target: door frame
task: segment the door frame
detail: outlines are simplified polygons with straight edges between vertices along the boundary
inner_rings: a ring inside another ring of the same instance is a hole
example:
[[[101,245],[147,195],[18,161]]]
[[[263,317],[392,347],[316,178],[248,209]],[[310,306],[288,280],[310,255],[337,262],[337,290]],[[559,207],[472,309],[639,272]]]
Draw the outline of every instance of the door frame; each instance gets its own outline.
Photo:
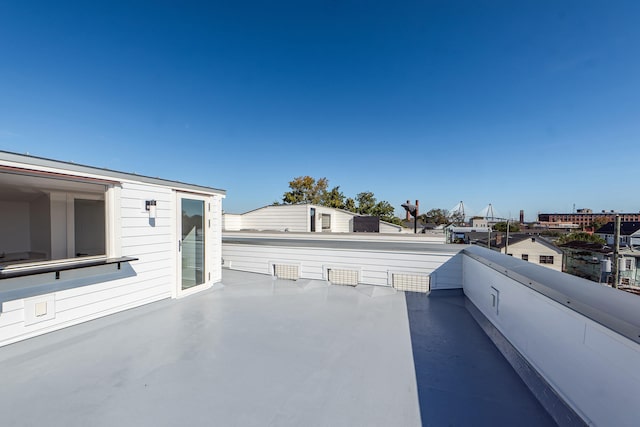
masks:
[[[175,235],[176,264],[175,285],[173,291],[174,298],[181,298],[207,289],[212,286],[211,275],[212,268],[210,255],[212,250],[211,221],[211,204],[214,196],[180,191],[176,191],[175,212],[176,211],[174,237]],[[203,219],[204,235],[204,260],[203,283],[184,290],[182,288],[182,201],[184,199],[203,201],[204,215]]]

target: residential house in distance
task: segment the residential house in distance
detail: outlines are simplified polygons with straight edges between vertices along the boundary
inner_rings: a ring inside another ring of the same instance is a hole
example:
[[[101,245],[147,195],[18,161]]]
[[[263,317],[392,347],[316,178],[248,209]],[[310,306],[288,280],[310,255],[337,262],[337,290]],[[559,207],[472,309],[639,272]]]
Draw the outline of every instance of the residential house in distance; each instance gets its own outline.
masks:
[[[613,247],[596,243],[580,241],[574,241],[559,245],[564,254],[562,271],[580,277],[596,282],[609,284],[613,283],[612,265]],[[628,287],[632,290],[636,289],[640,290],[640,252],[627,248],[620,251],[619,256],[619,287]]]
[[[581,241],[571,241],[559,246],[564,254],[562,271],[572,275],[584,278],[599,283],[606,282],[607,278],[607,274],[611,272],[611,257],[613,250],[611,247],[597,243]]]
[[[562,251],[552,243],[544,238],[539,236],[521,233],[514,233],[509,235],[508,242],[505,233],[495,233],[490,242],[486,239],[476,241],[475,244],[486,247],[504,254],[532,263],[541,265],[558,271],[562,271],[562,264],[563,255]]]
[[[390,233],[398,233],[403,231],[404,227],[379,220],[377,217],[359,215],[349,211],[311,204],[299,204],[295,205],[274,205],[262,207],[242,214],[223,213],[223,231],[244,231],[248,230],[257,231],[298,232],[317,232],[340,233],[363,232]]]
[[[629,246],[640,245],[640,221],[621,221],[620,228],[620,246]],[[605,240],[608,245],[614,245],[615,222],[609,222],[595,231],[595,234]]]

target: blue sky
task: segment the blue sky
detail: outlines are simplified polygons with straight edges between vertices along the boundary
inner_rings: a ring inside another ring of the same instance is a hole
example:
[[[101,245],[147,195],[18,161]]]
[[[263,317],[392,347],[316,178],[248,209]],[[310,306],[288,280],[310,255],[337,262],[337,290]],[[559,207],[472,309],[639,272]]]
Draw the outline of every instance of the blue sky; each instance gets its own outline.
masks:
[[[522,208],[530,221],[540,211],[571,211],[573,206],[639,212],[640,200],[636,195],[640,126],[640,1],[305,1],[166,2],[158,1],[33,2],[27,0],[0,2],[0,149],[227,189],[226,212],[241,212],[278,201],[294,176],[326,177],[349,197],[366,190],[398,207],[407,199],[420,199],[423,212],[432,207],[450,209],[462,200],[472,214],[491,203],[499,215],[516,217]]]

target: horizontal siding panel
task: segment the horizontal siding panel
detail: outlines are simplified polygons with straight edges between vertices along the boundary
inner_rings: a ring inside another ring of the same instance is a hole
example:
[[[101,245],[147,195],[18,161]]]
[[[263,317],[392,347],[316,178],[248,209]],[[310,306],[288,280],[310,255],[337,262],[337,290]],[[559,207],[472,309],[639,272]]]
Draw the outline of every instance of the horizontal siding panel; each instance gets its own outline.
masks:
[[[91,292],[71,297],[56,299],[56,315],[67,311],[80,309],[109,300],[124,299],[128,296],[133,300],[138,299],[138,296],[142,293],[154,295],[171,292],[170,281],[163,283],[158,282],[158,280],[153,278],[145,281],[139,281],[120,286],[116,286],[97,292]]]
[[[56,300],[61,300],[69,298],[75,298],[94,293],[98,293],[107,292],[115,288],[130,287],[134,287],[137,283],[157,281],[158,286],[164,286],[164,282],[171,282],[164,272],[149,272],[142,276],[137,276],[107,281],[93,285],[76,288],[58,292],[56,292]]]
[[[156,200],[160,203],[171,203],[175,200],[173,192],[160,188],[149,187],[147,188],[135,188],[123,187],[121,194],[121,198],[124,202],[125,199],[134,200]]]
[[[173,270],[166,260],[160,260],[158,261],[139,263],[133,268],[140,277],[145,273],[151,271],[163,271],[167,274],[171,274]]]
[[[132,226],[128,224],[124,226],[121,233],[121,237],[130,237],[153,236],[164,235],[168,239],[172,238],[171,233],[172,228],[168,224],[162,225],[157,225],[154,227],[147,225],[146,227],[142,226]],[[152,228],[152,230],[148,229]]]
[[[173,251],[174,249],[174,243],[164,243],[166,244],[148,245],[141,245],[127,248],[128,256],[134,256],[141,259],[143,258],[147,259],[146,255],[153,256],[157,254],[163,254],[162,257],[169,259],[174,257]]]
[[[324,268],[332,266],[336,268],[352,268],[361,270],[361,282],[364,283],[388,286],[388,270],[399,270],[424,274],[429,274],[444,264],[452,257],[440,254],[393,252],[383,252],[367,250],[353,250],[326,248],[277,247],[244,245],[224,244],[222,248],[226,267],[231,263],[231,269],[269,273],[268,266],[269,261],[276,260],[280,262],[296,262],[302,264],[301,277],[311,279],[324,279]]]
[[[125,207],[121,206],[120,210],[123,218],[148,218],[148,212],[145,207],[144,201],[140,201],[139,206],[131,207]],[[161,205],[157,205],[156,210],[158,218],[171,217],[174,210],[172,206],[167,205],[165,206]]]
[[[137,236],[133,237],[122,237],[121,241],[123,252],[127,248],[135,246],[142,246],[152,244],[163,244],[172,242],[171,236],[170,236],[164,234],[162,235]]]
[[[83,310],[72,310],[60,313],[56,318],[46,322],[25,326],[21,323],[11,325],[5,328],[0,329],[0,345],[5,345],[45,333],[101,317],[121,311],[170,297],[170,293],[157,293],[157,289],[151,289],[153,290],[141,292],[135,295],[127,295],[121,298],[104,301],[100,304],[92,304],[89,311],[88,306]]]

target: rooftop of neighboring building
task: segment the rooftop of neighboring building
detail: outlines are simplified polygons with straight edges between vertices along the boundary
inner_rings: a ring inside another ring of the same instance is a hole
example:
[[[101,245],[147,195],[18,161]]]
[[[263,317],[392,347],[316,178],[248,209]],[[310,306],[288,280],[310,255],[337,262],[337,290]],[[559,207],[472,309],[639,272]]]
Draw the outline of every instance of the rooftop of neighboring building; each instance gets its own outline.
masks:
[[[620,225],[620,236],[628,236],[640,230],[640,222],[630,221],[622,221]],[[615,222],[609,222],[601,227],[594,232],[600,234],[615,234]]]
[[[533,241],[541,244],[559,252],[561,251],[549,240],[544,237],[527,233],[510,233],[507,241],[506,233],[493,233],[491,240],[491,248],[501,249],[506,247],[508,245],[514,245],[529,239]],[[478,245],[488,247],[488,238],[483,239],[479,239],[473,242]]]

